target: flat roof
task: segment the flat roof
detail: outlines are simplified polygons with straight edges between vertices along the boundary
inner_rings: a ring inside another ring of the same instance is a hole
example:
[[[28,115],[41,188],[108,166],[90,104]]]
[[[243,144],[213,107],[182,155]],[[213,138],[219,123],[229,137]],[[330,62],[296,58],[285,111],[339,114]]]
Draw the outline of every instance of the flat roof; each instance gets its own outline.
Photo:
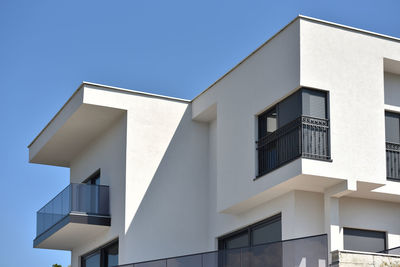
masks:
[[[128,89],[89,82],[83,81],[73,94],[61,108],[53,117],[41,131],[33,140],[28,146],[28,148],[32,145],[63,109],[70,101],[75,94],[85,85],[89,85],[108,89],[118,91],[140,95],[147,96],[188,103],[192,103],[196,99],[206,92],[224,78],[228,75],[250,57],[271,41],[273,39],[297,20],[301,19],[322,24],[329,26],[351,31],[358,33],[365,34],[375,37],[389,40],[391,41],[400,42],[400,38],[395,37],[361,29],[332,22],[302,15],[300,14],[291,21],[252,52],[237,64],[208,87],[196,96],[191,100],[184,99],[167,96]]]
[[[86,85],[91,86],[117,91],[143,96],[147,96],[169,100],[187,103],[191,103],[191,100],[189,100],[178,98],[161,95],[155,94],[139,91],[112,86],[105,85],[91,82],[83,81],[70,97],[59,110],[46,125],[36,136],[30,143],[28,146],[29,149],[31,146],[48,127],[55,119],[61,112],[82,87]]]
[[[280,30],[263,43],[237,64],[227,72],[208,87],[191,100],[192,103],[195,99],[199,97],[211,88],[228,75],[245,61],[254,54],[262,48],[283,31],[296,21],[300,19],[304,19],[305,20],[322,24],[333,27],[335,27],[363,34],[366,34],[375,37],[389,40],[391,41],[400,42],[400,38],[395,37],[378,33],[357,28],[336,23],[311,17],[305,16],[300,14],[287,24]]]

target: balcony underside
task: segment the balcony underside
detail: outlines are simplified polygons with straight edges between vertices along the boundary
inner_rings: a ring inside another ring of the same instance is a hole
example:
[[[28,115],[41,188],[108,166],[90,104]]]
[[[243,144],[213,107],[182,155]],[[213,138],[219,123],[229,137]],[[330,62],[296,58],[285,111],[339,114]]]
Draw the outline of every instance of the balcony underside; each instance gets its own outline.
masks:
[[[63,250],[73,250],[71,249],[95,238],[108,230],[111,223],[111,218],[103,216],[96,216],[77,214],[69,214],[43,233],[36,237],[33,243],[34,248],[39,248]]]
[[[118,109],[104,106],[87,104],[84,102],[83,89],[79,89],[67,102],[64,106],[34,140],[29,146],[29,162],[34,163],[58,166],[69,167],[72,159],[85,147],[92,142],[112,125],[119,118],[123,115],[125,111]]]

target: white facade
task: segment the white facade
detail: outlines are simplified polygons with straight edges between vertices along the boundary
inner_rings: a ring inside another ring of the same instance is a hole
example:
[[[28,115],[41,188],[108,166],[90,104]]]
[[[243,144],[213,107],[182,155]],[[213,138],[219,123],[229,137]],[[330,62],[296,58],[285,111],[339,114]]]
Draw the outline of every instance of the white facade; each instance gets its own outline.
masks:
[[[219,237],[277,214],[282,213],[282,240],[328,233],[330,251],[343,249],[343,227],[386,232],[387,248],[400,246],[400,183],[386,179],[385,111],[400,112],[400,40],[301,16],[293,21],[228,73],[192,101],[170,98],[84,82],[66,104],[29,146],[30,162],[69,167],[71,183],[81,183],[96,170],[101,169],[101,183],[110,187],[111,226],[92,226],[78,227],[72,222],[44,241],[39,247],[72,250],[72,266],[80,267],[80,257],[92,250],[118,238],[119,242],[119,264],[123,264],[215,250]],[[331,162],[299,158],[256,179],[257,171],[257,116],[301,87],[314,88],[328,92]]]

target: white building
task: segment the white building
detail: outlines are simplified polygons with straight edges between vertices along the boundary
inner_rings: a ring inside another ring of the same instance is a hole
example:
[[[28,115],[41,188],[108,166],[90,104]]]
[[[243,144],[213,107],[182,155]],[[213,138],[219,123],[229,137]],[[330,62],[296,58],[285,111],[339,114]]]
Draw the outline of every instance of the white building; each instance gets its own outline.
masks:
[[[33,247],[72,251],[72,267],[112,266],[178,256],[275,242],[280,247],[272,254],[279,255],[278,263],[267,266],[325,266],[328,260],[315,250],[315,256],[309,256],[304,244],[318,243],[323,255],[326,251],[347,250],[375,252],[400,246],[400,39],[305,17],[299,16],[193,100],[184,100],[84,82],[49,123],[29,145],[29,162],[70,168],[70,185],[38,212],[38,233]],[[283,243],[276,242],[315,235],[316,241],[307,241],[288,252],[290,241]],[[233,264],[236,251],[215,257],[219,263],[223,257],[225,266],[246,266]],[[134,265],[139,266],[166,266],[162,265]]]

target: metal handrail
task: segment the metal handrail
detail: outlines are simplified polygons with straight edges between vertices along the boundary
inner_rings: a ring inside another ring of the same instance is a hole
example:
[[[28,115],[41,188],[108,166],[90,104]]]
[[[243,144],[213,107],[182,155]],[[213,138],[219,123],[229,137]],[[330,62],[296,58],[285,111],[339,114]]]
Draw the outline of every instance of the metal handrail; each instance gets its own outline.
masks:
[[[258,177],[276,169],[283,165],[300,157],[321,160],[330,160],[330,140],[329,131],[330,127],[328,119],[319,118],[307,116],[299,116],[299,117],[279,128],[275,131],[259,139],[256,143],[257,145],[259,165],[259,173]]]
[[[303,241],[312,241],[306,245],[312,244],[316,246],[318,245],[318,249],[322,249],[323,253],[320,252],[318,256],[324,259],[327,266],[328,260],[327,234],[317,235],[304,237],[285,240],[265,243],[252,246],[239,248],[218,250],[177,256],[174,257],[160,258],[152,260],[136,262],[134,263],[122,264],[115,267],[129,267],[140,266],[144,264],[146,266],[151,266],[151,263],[159,263],[164,262],[166,267],[169,260],[177,260],[185,258],[201,256],[201,266],[203,266],[203,257],[209,255],[216,254],[218,258],[222,255],[226,255],[233,252],[239,252],[241,257],[244,252],[249,257],[248,251],[252,249],[256,249],[271,246],[283,247],[283,244],[291,244],[295,247],[297,242],[298,244],[297,246],[304,248],[304,243],[300,243]],[[273,254],[265,256],[276,257],[281,257],[281,255],[271,255]],[[317,250],[317,247],[310,247],[310,252],[313,248]],[[226,266],[223,264],[218,264],[218,266]],[[183,266],[186,267],[192,267],[190,266]]]
[[[38,236],[54,225],[73,212],[84,213],[88,215],[105,216],[110,216],[109,205],[109,187],[105,185],[96,185],[71,183],[55,196],[37,212],[37,236]]]

